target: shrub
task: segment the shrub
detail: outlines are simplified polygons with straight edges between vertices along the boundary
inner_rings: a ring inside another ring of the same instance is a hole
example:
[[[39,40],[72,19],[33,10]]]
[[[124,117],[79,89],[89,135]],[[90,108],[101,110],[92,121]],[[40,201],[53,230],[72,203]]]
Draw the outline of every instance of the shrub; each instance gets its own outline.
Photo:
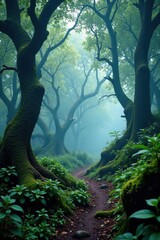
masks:
[[[0,209],[0,230],[1,236],[6,239],[15,236],[21,236],[22,233],[21,232],[20,227],[21,229],[22,220],[20,216],[19,216],[17,212],[23,212],[23,210],[21,206],[15,204],[16,200],[12,198],[8,195],[4,196],[1,196]]]
[[[70,196],[72,200],[75,204],[81,205],[85,205],[89,203],[90,197],[89,193],[82,189],[78,189],[80,190],[71,191]]]

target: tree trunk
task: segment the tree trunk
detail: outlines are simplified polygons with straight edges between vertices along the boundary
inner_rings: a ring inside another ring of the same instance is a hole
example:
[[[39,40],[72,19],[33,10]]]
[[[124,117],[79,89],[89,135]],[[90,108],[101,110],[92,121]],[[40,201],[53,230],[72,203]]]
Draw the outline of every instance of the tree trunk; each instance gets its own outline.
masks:
[[[132,129],[131,140],[136,141],[138,140],[138,135],[137,133],[142,129],[146,128],[150,126],[152,122],[151,106],[150,99],[150,72],[148,64],[148,54],[150,43],[152,37],[153,31],[151,23],[152,8],[151,8],[150,4],[153,5],[153,3],[149,3],[148,6],[143,3],[141,15],[142,22],[141,29],[136,48],[135,53],[134,59],[135,63],[135,88],[134,107],[133,124]]]
[[[13,42],[17,51],[17,69],[21,92],[21,100],[18,112],[11,122],[7,125],[1,146],[0,153],[0,167],[5,167],[9,165],[14,165],[16,168],[19,184],[24,184],[28,186],[33,186],[36,182],[37,178],[43,179],[48,175],[51,179],[55,179],[54,174],[50,173],[38,164],[32,152],[30,144],[31,136],[38,118],[44,93],[44,87],[39,82],[36,71],[35,57],[47,37],[48,33],[46,29],[51,15],[64,0],[47,1],[38,19],[35,12],[36,5],[32,0],[27,12],[35,29],[32,40],[23,28],[21,24],[21,9],[20,11],[18,0],[13,1],[7,0],[4,2],[6,9],[6,20],[0,22],[0,29],[3,33],[8,35]]]

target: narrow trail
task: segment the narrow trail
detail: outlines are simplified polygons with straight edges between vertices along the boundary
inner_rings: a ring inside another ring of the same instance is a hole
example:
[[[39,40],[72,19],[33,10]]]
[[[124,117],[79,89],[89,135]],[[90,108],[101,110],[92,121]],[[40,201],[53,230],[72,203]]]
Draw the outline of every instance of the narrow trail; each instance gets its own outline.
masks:
[[[89,188],[89,191],[91,195],[91,202],[89,206],[82,207],[78,207],[75,211],[73,215],[68,217],[66,223],[62,228],[57,231],[57,236],[54,240],[71,240],[75,239],[102,240],[113,240],[113,235],[112,228],[113,230],[114,220],[111,218],[94,218],[95,213],[100,210],[107,210],[111,209],[113,204],[112,203],[108,203],[108,194],[111,189],[112,191],[112,185],[109,183],[104,182],[106,181],[95,181],[90,179],[85,176],[84,175],[86,171],[86,168],[75,173],[74,175],[76,178],[83,179],[85,180]],[[73,236],[78,230],[82,230],[87,231],[90,235],[90,237],[82,238],[73,238]],[[104,189],[101,189],[102,184],[106,184],[108,188]]]

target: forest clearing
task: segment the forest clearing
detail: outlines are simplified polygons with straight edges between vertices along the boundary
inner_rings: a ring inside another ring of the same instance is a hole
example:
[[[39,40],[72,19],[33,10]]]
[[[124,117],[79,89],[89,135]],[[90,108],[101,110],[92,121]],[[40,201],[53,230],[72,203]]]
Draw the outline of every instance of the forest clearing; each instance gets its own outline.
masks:
[[[160,240],[160,47],[159,43],[160,33],[160,0],[154,0],[28,0],[0,0],[0,7],[0,233],[1,239],[28,240],[69,240],[73,239],[112,240]]]

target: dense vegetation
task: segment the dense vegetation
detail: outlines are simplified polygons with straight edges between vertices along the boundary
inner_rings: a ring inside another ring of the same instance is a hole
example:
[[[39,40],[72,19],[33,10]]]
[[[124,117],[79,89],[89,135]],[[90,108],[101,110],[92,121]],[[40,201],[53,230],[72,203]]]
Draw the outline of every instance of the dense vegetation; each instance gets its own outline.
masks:
[[[51,159],[46,157],[40,159],[41,164],[46,167],[57,176],[57,180],[53,180],[49,179],[44,181],[42,185],[38,180],[35,187],[31,189],[28,188],[24,185],[19,185],[17,179],[17,175],[15,167],[1,168],[0,173],[0,179],[1,183],[0,190],[1,194],[0,209],[0,229],[1,239],[47,239],[53,239],[56,234],[56,228],[65,223],[65,215],[74,211],[76,205],[85,205],[89,203],[90,197],[85,184],[83,180],[76,180],[69,172],[80,168],[81,167],[85,167],[90,163],[90,159],[84,154],[74,155],[68,155]],[[66,167],[64,167],[58,162],[63,162]],[[81,156],[81,162],[79,159]],[[58,180],[61,179],[61,182]]]
[[[71,154],[79,149],[81,136],[81,145],[85,145],[93,137],[89,131],[82,135],[87,126],[99,126],[99,130],[103,121],[101,115],[105,110],[102,100],[115,96],[123,111],[123,117],[126,123],[126,128],[121,135],[113,129],[112,134],[116,136],[114,141],[108,144],[101,154],[100,160],[90,167],[87,173],[90,177],[113,180],[115,188],[111,194],[111,199],[116,202],[115,208],[109,212],[100,212],[96,215],[114,214],[117,220],[117,232],[122,233],[117,239],[158,239],[160,234],[159,224],[160,220],[159,214],[160,192],[159,188],[160,176],[159,156],[160,142],[160,123],[159,46],[160,4],[158,0],[133,0],[129,1],[117,0],[84,0],[78,1],[66,0],[31,0],[27,2],[22,0],[2,0],[0,4],[0,93],[1,105],[0,132],[1,136],[0,151],[0,189],[1,193],[0,208],[0,232],[4,239],[14,238],[31,239],[50,239],[55,236],[57,224],[64,224],[64,214],[71,213],[76,204],[88,204],[89,196],[84,181],[78,181],[70,174],[77,169],[89,165],[91,161],[86,154]],[[118,224],[125,221],[126,228]],[[98,136],[93,141],[98,145]],[[84,115],[89,112],[88,117]]]

